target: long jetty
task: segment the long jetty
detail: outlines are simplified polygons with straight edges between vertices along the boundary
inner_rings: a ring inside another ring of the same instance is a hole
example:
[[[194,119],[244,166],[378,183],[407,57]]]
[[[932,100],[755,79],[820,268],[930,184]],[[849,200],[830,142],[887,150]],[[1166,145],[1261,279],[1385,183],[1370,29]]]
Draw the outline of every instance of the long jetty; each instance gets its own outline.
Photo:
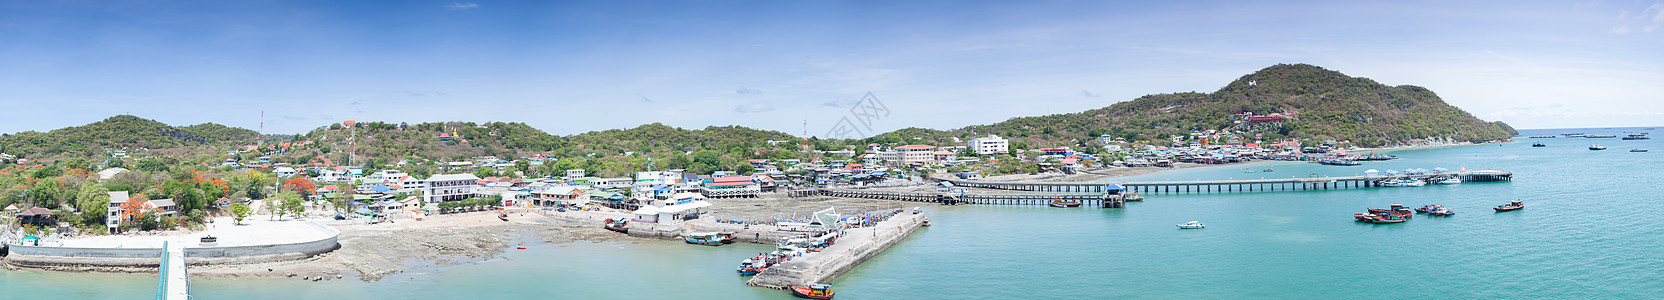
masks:
[[[1055,200],[1077,201],[1083,204],[1108,208],[1121,208],[1124,204],[1124,198],[1116,192],[1109,193],[1073,192],[983,193],[927,192],[909,192],[874,190],[842,189],[808,189],[788,191],[788,197],[803,197],[820,196],[932,203],[946,205],[969,204],[1000,205],[1043,205]]]
[[[873,226],[846,229],[834,244],[818,252],[811,252],[768,268],[747,281],[746,285],[779,289],[785,289],[791,286],[802,286],[817,283],[827,283],[865,261],[879,254],[907,237],[921,227],[926,218],[923,214],[902,213],[894,216]]]
[[[1153,193],[1204,193],[1282,191],[1323,190],[1380,187],[1383,182],[1390,180],[1431,180],[1436,178],[1455,177],[1467,182],[1511,181],[1512,172],[1496,170],[1473,170],[1469,171],[1441,172],[1407,175],[1320,177],[1303,177],[1227,180],[1165,181],[1101,182],[1042,182],[1020,181],[981,181],[942,177],[936,179],[949,182],[957,186],[988,189],[1043,192],[1072,192],[1101,193],[1108,189],[1121,188],[1128,192]]]

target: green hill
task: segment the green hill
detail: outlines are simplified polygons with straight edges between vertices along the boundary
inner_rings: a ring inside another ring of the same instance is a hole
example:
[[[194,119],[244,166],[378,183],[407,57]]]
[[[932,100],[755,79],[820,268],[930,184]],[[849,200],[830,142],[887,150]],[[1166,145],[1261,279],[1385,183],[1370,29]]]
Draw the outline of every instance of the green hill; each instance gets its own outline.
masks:
[[[992,134],[1034,141],[1040,146],[1057,145],[1061,146],[1082,145],[1104,134],[1133,141],[1156,141],[1176,135],[1183,136],[1193,131],[1227,130],[1264,135],[1266,140],[1289,138],[1348,141],[1361,146],[1381,146],[1428,140],[1459,142],[1476,142],[1508,139],[1516,133],[1506,123],[1483,121],[1441,100],[1434,92],[1419,86],[1387,86],[1366,78],[1356,77],[1306,64],[1280,64],[1243,76],[1212,93],[1193,92],[1149,95],[1097,109],[1076,113],[1014,118],[1003,122],[945,131],[910,128],[887,134],[902,137],[923,137],[941,142],[951,137],[969,137]],[[1278,122],[1240,122],[1247,113],[1259,115],[1277,113],[1297,115],[1296,119]],[[896,139],[882,136],[877,139]]]
[[[209,123],[180,127],[173,127],[160,122],[129,115],[119,115],[101,121],[81,126],[69,127],[43,132],[30,131],[0,136],[0,152],[30,156],[71,156],[88,157],[100,155],[105,151],[126,148],[140,148],[159,149],[206,145],[241,144],[253,141],[257,135],[255,131]]]

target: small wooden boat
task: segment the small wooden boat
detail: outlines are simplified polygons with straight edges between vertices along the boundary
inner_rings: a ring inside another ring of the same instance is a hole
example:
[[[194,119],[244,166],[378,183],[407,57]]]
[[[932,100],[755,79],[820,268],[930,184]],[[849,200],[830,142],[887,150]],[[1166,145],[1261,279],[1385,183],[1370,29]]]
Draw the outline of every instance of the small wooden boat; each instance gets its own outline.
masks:
[[[730,234],[715,232],[695,232],[693,233],[688,233],[684,238],[685,242],[690,244],[716,246],[731,243],[736,239]]]
[[[1648,152],[1648,150],[1646,149],[1635,148],[1630,150],[1628,151],[1630,152]]]
[[[1454,211],[1444,207],[1440,207],[1432,211],[1428,212],[1429,215],[1436,216],[1451,216],[1455,214]]]
[[[499,214],[498,218],[503,221],[508,221],[508,215],[505,213],[501,213],[503,214]]]
[[[626,218],[620,217],[618,218],[610,218],[603,221],[603,227],[608,230],[623,233],[627,233],[628,219]]]
[[[1496,212],[1512,211],[1522,209],[1524,208],[1522,201],[1516,200],[1509,204],[1505,205],[1498,206],[1494,208]]]
[[[822,284],[813,284],[806,287],[802,286],[793,286],[789,288],[795,296],[804,298],[815,299],[832,299],[835,293],[830,291],[830,285]]]
[[[1068,201],[1066,202],[1060,199],[1055,199],[1050,203],[1048,204],[1049,206],[1063,208],[1075,207],[1079,207],[1083,204],[1078,201]]]

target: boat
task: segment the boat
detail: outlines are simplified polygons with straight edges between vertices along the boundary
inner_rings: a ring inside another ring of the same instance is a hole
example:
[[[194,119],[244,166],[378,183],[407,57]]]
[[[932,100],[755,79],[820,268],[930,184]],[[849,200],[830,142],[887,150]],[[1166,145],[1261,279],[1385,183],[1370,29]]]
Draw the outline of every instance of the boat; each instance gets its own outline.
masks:
[[[1427,213],[1433,216],[1451,216],[1456,213],[1448,208],[1440,207]]]
[[[1383,224],[1402,223],[1412,218],[1415,212],[1409,209],[1404,208],[1402,204],[1391,204],[1389,209],[1367,209],[1366,213],[1360,213],[1354,214],[1355,219],[1360,222]]]
[[[1394,155],[1383,155],[1370,153],[1365,155],[1352,158],[1352,160],[1359,161],[1383,161],[1388,160],[1397,159],[1398,157]]]
[[[1533,139],[1542,138],[1556,138],[1556,136],[1550,135],[1543,135],[1541,136],[1532,136],[1529,138],[1535,138]]]
[[[1546,145],[1541,143],[1542,142],[1537,142],[1533,144],[1532,147],[1546,147]]]
[[[1250,169],[1246,169],[1245,168],[1244,173],[1254,173],[1257,171]]]
[[[931,226],[931,221],[927,218],[922,221],[922,226],[927,226],[925,227]]]
[[[1614,138],[1617,136],[1613,135],[1586,135],[1583,137],[1588,138]]]
[[[1064,208],[1071,207],[1079,207],[1083,204],[1078,201],[1068,201],[1066,202],[1060,199],[1054,199],[1047,205],[1054,207]]]
[[[1205,225],[1197,221],[1190,221],[1185,223],[1176,225],[1181,229],[1198,229],[1205,228]]]
[[[694,232],[684,235],[685,242],[689,244],[717,246],[734,242],[735,237],[730,234],[717,232]]]
[[[1346,166],[1354,166],[1361,165],[1361,163],[1352,160],[1336,159],[1325,159],[1317,161],[1317,163],[1325,165]]]
[[[1415,212],[1420,213],[1430,213],[1438,209],[1444,208],[1442,205],[1427,204],[1420,208],[1415,209]]]
[[[1444,185],[1461,184],[1462,182],[1459,178],[1455,177],[1450,177],[1437,181],[1433,182],[1437,184]]]
[[[1650,139],[1650,137],[1648,137],[1643,134],[1633,134],[1622,138],[1622,140],[1643,140]]]
[[[500,213],[498,217],[501,220],[507,222],[508,220],[508,215],[505,213]]]
[[[1592,150],[1597,150],[1595,151],[1601,150],[1605,150],[1608,148],[1604,146],[1597,143],[1592,145],[1587,149]]]
[[[1493,209],[1498,212],[1502,212],[1523,209],[1523,203],[1519,200],[1515,200],[1509,204],[1498,206]]]
[[[618,218],[610,218],[603,221],[604,228],[608,230],[623,233],[627,233],[628,218],[620,217]]]
[[[1399,179],[1389,179],[1379,183],[1379,186],[1384,187],[1418,187],[1425,186],[1426,182],[1421,180]]]
[[[1262,171],[1263,172],[1274,172],[1274,169],[1270,168],[1267,168]]]
[[[758,265],[758,261],[763,258],[760,254],[759,256],[752,259],[743,260],[741,264],[736,268],[736,272],[741,276],[751,276],[755,275],[761,271],[761,266]]]
[[[831,286],[824,284],[812,284],[806,287],[804,286],[791,286],[790,289],[794,296],[812,299],[832,299],[835,293],[829,290]]]
[[[1129,193],[1124,196],[1124,201],[1133,202],[1144,201],[1144,195],[1138,191],[1134,193]]]
[[[1647,149],[1635,148],[1628,151],[1631,152],[1648,152],[1648,150]]]

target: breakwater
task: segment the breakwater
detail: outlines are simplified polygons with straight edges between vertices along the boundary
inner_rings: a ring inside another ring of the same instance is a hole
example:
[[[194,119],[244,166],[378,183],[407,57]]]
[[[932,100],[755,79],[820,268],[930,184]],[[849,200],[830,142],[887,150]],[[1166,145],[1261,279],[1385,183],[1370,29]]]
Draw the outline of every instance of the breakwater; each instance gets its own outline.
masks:
[[[1019,191],[1042,192],[1111,193],[1118,189],[1128,192],[1155,193],[1210,193],[1233,192],[1286,191],[1319,190],[1379,187],[1385,182],[1396,180],[1409,180],[1428,181],[1440,178],[1457,178],[1464,182],[1478,182],[1511,181],[1513,173],[1508,171],[1492,170],[1474,170],[1468,171],[1439,172],[1405,175],[1313,177],[1225,180],[1165,181],[1099,182],[1045,182],[1023,181],[986,181],[964,180],[939,175],[935,178],[962,187]]]
[[[837,242],[819,252],[809,253],[766,269],[747,281],[747,285],[761,287],[780,289],[817,283],[827,283],[865,261],[881,253],[904,239],[923,226],[926,217],[922,214],[903,213],[869,227],[846,229]]]

